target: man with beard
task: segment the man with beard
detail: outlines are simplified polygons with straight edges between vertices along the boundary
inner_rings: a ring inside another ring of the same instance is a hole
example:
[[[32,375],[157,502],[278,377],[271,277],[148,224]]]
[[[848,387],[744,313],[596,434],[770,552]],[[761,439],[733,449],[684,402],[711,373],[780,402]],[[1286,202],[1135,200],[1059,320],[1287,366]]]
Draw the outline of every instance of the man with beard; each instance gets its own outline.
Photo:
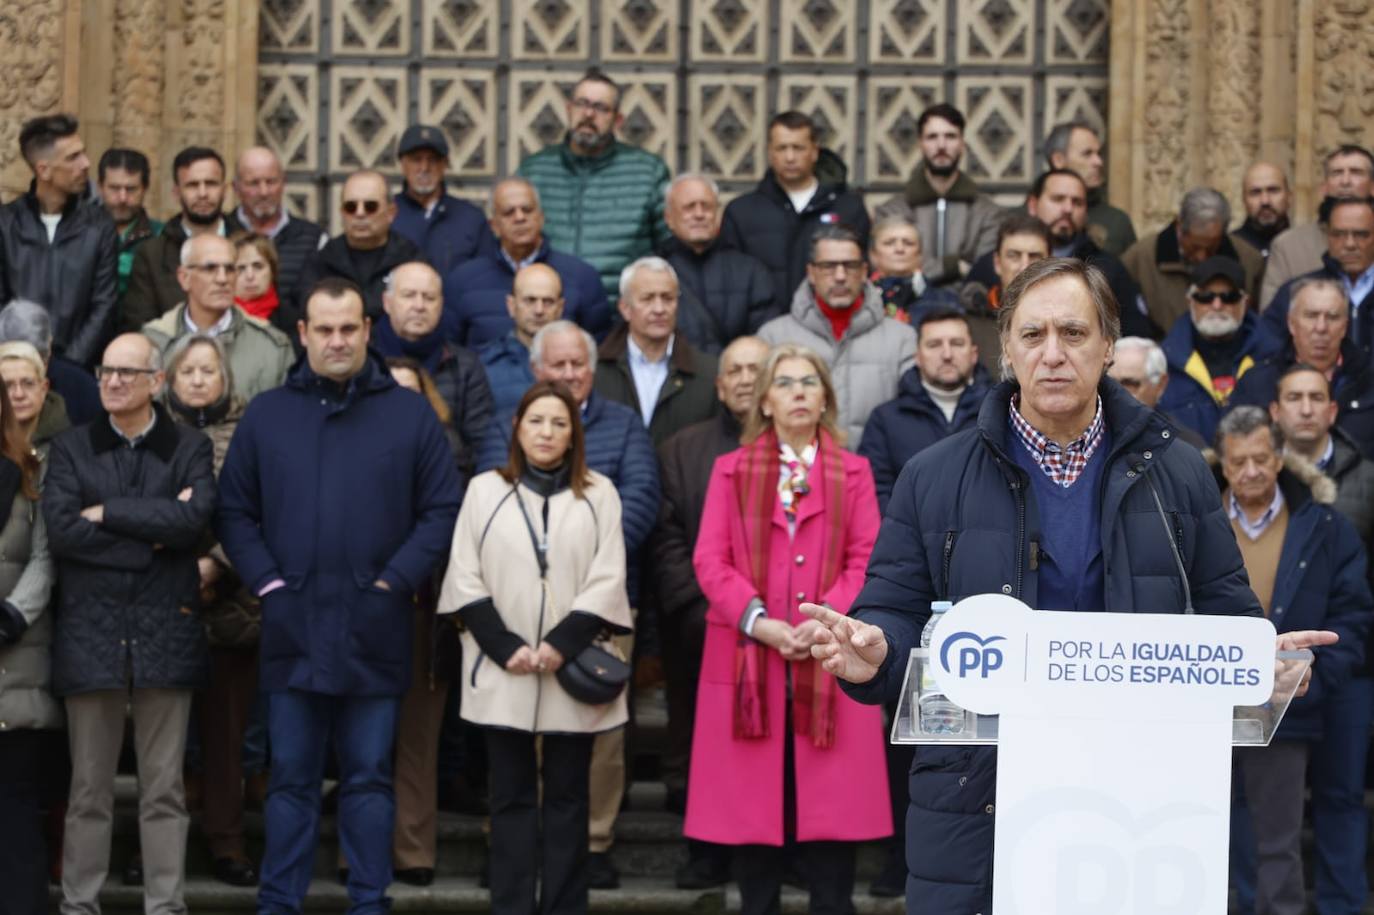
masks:
[[[1244,204],[1247,215],[1246,221],[1234,234],[1252,245],[1267,259],[1270,253],[1270,247],[1275,238],[1289,226],[1288,216],[1290,197],[1288,181],[1281,168],[1266,162],[1257,162],[1249,167],[1244,175],[1242,187]]]
[[[1219,256],[1206,259],[1193,270],[1188,295],[1188,312],[1178,318],[1162,344],[1169,366],[1169,382],[1157,407],[1177,422],[1193,430],[1206,441],[1212,441],[1223,412],[1227,409],[1237,382],[1258,362],[1272,354],[1273,345],[1261,328],[1255,314],[1248,309],[1248,297],[1244,291],[1245,273],[1234,259]]]
[[[1074,121],[1053,127],[1045,142],[1044,153],[1048,166],[1053,169],[1071,169],[1082,177],[1088,189],[1087,231],[1090,238],[1103,250],[1117,258],[1136,241],[1136,234],[1129,215],[1108,203],[1105,186],[1104,164],[1099,134],[1096,128],[1084,121]]]
[[[136,331],[184,301],[184,293],[178,279],[182,245],[191,237],[203,234],[215,234],[226,237],[242,229],[237,219],[222,212],[225,190],[225,166],[222,157],[214,149],[192,146],[181,150],[173,160],[174,189],[182,211],[165,224],[162,234],[144,243],[135,255],[127,292],[120,306],[119,324],[123,331]]]
[[[1374,368],[1367,353],[1349,338],[1350,315],[1349,300],[1340,281],[1330,276],[1303,277],[1293,283],[1293,304],[1287,315],[1289,341],[1280,352],[1259,364],[1238,383],[1231,403],[1267,407],[1275,400],[1280,377],[1294,364],[1308,365],[1324,374],[1332,389],[1332,402],[1340,407],[1336,424],[1367,454],[1374,453]]]
[[[1267,309],[1280,287],[1291,279],[1322,267],[1322,256],[1327,250],[1326,226],[1332,201],[1336,199],[1369,196],[1374,178],[1374,154],[1361,146],[1345,144],[1326,155],[1323,166],[1323,181],[1319,188],[1321,203],[1316,221],[1287,229],[1274,239],[1266,266],[1259,301],[1260,310]]]
[[[280,295],[294,289],[305,261],[328,242],[328,234],[316,223],[288,214],[283,205],[285,181],[281,161],[273,151],[265,147],[256,146],[245,150],[238,158],[233,185],[239,204],[233,216],[245,228],[271,239],[278,255],[276,287]],[[294,333],[296,316],[284,317],[279,323]]]
[[[493,244],[485,215],[478,207],[447,192],[445,177],[449,161],[449,146],[441,129],[423,125],[411,125],[403,133],[396,149],[403,178],[403,189],[394,196],[397,213],[392,229],[416,245],[442,277]]]
[[[894,214],[905,216],[917,226],[926,249],[924,274],[934,285],[944,285],[960,281],[979,257],[993,250],[1002,209],[958,168],[965,149],[964,136],[965,119],[961,112],[951,105],[941,103],[926,109],[917,120],[922,159],[903,192],[883,203],[874,214],[877,219]]]
[[[824,226],[813,234],[806,281],[796,289],[789,312],[764,324],[757,335],[772,346],[787,343],[805,346],[819,354],[830,366],[834,379],[838,422],[850,449],[858,449],[865,423],[873,409],[896,395],[901,374],[914,363],[916,333],[910,326],[886,316],[881,294],[868,280],[863,246],[855,232],[844,226]]]
[[[1241,265],[1245,278],[1241,290],[1254,297],[1266,262],[1251,245],[1234,235],[1226,235],[1232,211],[1224,195],[1212,188],[1199,187],[1189,190],[1183,197],[1177,219],[1158,233],[1141,238],[1122,256],[1122,262],[1140,288],[1149,318],[1161,329],[1172,328],[1179,317],[1186,313],[1190,271],[1212,256],[1228,257]]]
[[[147,157],[136,149],[110,148],[102,155],[98,164],[97,185],[101,201],[114,223],[118,241],[118,268],[117,297],[122,299],[127,289],[135,253],[141,243],[159,234],[164,226],[161,221],[150,218],[143,207],[143,201],[150,179],[150,167]]]
[[[108,333],[115,306],[117,274],[116,236],[113,224],[101,206],[82,206],[81,199],[87,189],[90,163],[74,117],[58,114],[31,119],[19,131],[19,150],[34,174],[30,190],[0,209],[0,302],[22,297],[42,304],[51,313],[56,351],[79,363],[94,362]]]
[[[545,214],[544,235],[553,247],[589,262],[598,270],[608,299],[617,298],[620,272],[626,265],[667,242],[669,234],[663,219],[663,192],[670,178],[670,171],[660,156],[615,140],[626,116],[620,111],[621,89],[608,75],[593,67],[574,87],[565,108],[569,129],[564,142],[550,146],[524,159],[517,173],[531,181],[538,193]]]
[[[1076,258],[1097,267],[1104,274],[1120,306],[1122,333],[1128,336],[1159,337],[1162,331],[1153,325],[1140,306],[1141,300],[1139,288],[1121,262],[1094,242],[1088,233],[1088,184],[1077,172],[1063,168],[1053,168],[1038,177],[1027,197],[1026,211],[1046,225],[1051,237],[1051,256]],[[968,276],[969,283],[980,283],[991,289],[998,279],[994,261],[995,252],[990,252],[975,263]]]

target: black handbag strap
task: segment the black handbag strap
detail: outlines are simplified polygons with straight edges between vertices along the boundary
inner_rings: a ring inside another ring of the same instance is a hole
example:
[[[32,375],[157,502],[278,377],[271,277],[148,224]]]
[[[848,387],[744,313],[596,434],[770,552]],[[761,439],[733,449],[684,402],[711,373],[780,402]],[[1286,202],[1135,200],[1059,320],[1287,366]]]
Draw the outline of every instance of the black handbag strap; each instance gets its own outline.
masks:
[[[528,512],[518,491],[518,484],[513,484],[513,494],[527,529],[539,566],[541,579],[547,578],[548,561],[547,556],[548,545],[547,540],[547,530],[543,541],[537,536]]]

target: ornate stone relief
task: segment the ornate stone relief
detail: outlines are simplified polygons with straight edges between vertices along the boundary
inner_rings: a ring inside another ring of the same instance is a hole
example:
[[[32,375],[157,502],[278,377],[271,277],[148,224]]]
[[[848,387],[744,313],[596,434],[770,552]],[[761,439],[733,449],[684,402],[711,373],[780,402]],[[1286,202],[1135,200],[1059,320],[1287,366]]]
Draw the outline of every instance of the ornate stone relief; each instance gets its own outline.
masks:
[[[1367,0],[1333,0],[1314,5],[1315,24],[1314,58],[1316,91],[1313,146],[1317,161],[1342,144],[1351,143],[1369,146],[1372,134],[1371,125],[1374,115],[1374,9],[1374,4]]]
[[[0,8],[0,57],[5,63],[0,69],[0,179],[10,192],[20,191],[28,185],[29,173],[19,154],[17,139],[21,123],[27,118],[58,110],[62,97],[63,32],[65,13],[63,0],[7,0]]]

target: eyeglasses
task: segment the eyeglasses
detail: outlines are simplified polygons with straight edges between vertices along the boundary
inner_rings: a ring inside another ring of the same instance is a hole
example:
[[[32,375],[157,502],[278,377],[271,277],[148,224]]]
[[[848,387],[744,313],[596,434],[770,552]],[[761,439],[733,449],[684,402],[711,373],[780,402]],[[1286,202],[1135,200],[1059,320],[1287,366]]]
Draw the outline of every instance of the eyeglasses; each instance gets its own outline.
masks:
[[[349,215],[358,215],[360,211],[369,215],[373,215],[379,212],[382,206],[381,201],[375,200],[365,200],[361,201],[353,200],[342,202],[343,212]]]
[[[237,265],[233,263],[215,262],[207,262],[209,263],[194,264],[186,265],[188,270],[194,271],[206,276],[216,276],[222,273],[226,275],[232,275],[238,270]]]
[[[815,261],[810,264],[822,273],[833,273],[841,269],[848,273],[858,272],[862,270],[864,266],[864,260],[848,260],[844,261]]]
[[[1243,294],[1240,290],[1234,290],[1227,292],[1222,292],[1202,290],[1194,290],[1190,295],[1193,301],[1199,304],[1209,304],[1218,298],[1223,304],[1233,305],[1241,301]]]
[[[103,382],[115,378],[125,383],[131,383],[141,376],[151,376],[156,374],[158,370],[150,368],[143,368],[120,366],[97,365],[94,370],[97,379]]]
[[[23,392],[28,393],[34,392],[39,388],[40,384],[39,380],[32,378],[22,378],[5,382],[5,387],[8,392],[13,393]]]
[[[616,109],[612,106],[602,102],[597,102],[581,98],[575,98],[570,101],[573,107],[581,110],[590,111],[597,115],[603,116],[614,113]]]
[[[815,389],[821,385],[821,379],[815,373],[798,378],[787,376],[776,376],[772,382],[772,388],[789,391],[798,385],[807,390]]]

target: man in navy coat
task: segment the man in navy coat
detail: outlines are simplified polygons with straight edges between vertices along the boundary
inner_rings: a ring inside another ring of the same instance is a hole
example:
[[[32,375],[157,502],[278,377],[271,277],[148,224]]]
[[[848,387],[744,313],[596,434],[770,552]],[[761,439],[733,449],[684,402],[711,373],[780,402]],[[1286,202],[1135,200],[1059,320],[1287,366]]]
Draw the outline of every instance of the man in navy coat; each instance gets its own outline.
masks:
[[[261,687],[271,694],[268,726],[274,756],[265,814],[266,834],[258,912],[300,912],[313,869],[324,766],[331,741],[340,767],[339,835],[349,866],[348,894],[354,914],[388,912],[394,806],[391,757],[400,698],[411,682],[412,596],[429,578],[448,550],[461,496],[452,453],[433,410],[425,399],[396,385],[380,359],[368,350],[370,330],[360,290],[346,279],[323,279],[308,296],[298,329],[306,358],[294,367],[283,386],[255,397],[237,428],[221,473],[222,499],[216,525],[220,540],[243,581],[262,599]]]
[[[1120,328],[1116,301],[1102,272],[1075,259],[1045,258],[1030,265],[1008,285],[999,315],[1003,356],[1014,376],[992,389],[981,407],[977,426],[932,445],[909,462],[897,478],[870,561],[867,582],[846,616],[810,603],[801,609],[824,623],[811,650],[853,699],[873,704],[891,700],[901,688],[906,660],[930,615],[930,602],[992,592],[1011,595],[1040,610],[1260,614],[1214,480],[1197,449],[1180,447],[1169,424],[1105,375]],[[996,755],[991,748],[918,747],[909,778],[907,912],[970,915],[991,911]],[[1280,635],[1280,649],[1334,644],[1336,633],[1304,631]]]

